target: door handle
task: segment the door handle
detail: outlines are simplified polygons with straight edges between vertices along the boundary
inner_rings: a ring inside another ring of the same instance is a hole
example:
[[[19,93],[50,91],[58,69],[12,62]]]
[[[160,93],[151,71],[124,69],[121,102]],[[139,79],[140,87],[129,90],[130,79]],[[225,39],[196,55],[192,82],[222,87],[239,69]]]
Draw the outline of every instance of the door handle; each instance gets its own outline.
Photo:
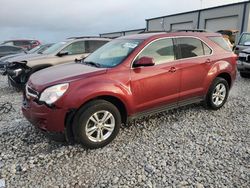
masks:
[[[176,68],[175,67],[171,67],[169,71],[169,72],[173,73],[176,72]]]
[[[211,61],[212,60],[208,59],[204,62],[207,63],[211,63]]]

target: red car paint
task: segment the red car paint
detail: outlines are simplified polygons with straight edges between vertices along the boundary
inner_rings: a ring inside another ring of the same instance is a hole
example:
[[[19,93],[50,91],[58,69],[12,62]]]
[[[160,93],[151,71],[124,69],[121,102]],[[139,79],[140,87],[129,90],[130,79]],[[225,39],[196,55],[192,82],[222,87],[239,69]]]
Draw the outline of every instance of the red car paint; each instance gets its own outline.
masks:
[[[205,96],[212,81],[220,74],[226,74],[230,79],[230,87],[236,76],[236,56],[231,52],[226,51],[215,43],[209,40],[208,36],[221,36],[220,34],[210,33],[182,32],[175,33],[161,33],[141,34],[123,37],[123,39],[142,39],[144,40],[122,63],[115,67],[111,68],[97,68],[81,64],[68,64],[57,66],[40,71],[32,75],[28,82],[29,86],[39,93],[48,87],[56,84],[65,83],[69,83],[69,88],[65,94],[55,103],[53,108],[38,103],[33,98],[27,99],[22,108],[24,116],[33,124],[41,129],[51,132],[64,132],[67,118],[67,113],[73,109],[77,110],[87,102],[93,99],[102,97],[110,96],[120,101],[124,106],[126,110],[126,116],[129,117],[148,110],[168,104],[173,105],[192,98]],[[138,53],[148,44],[152,41],[162,38],[171,37],[177,37],[180,36],[189,36],[197,38],[205,42],[213,49],[212,55],[177,60],[155,66],[131,68],[131,64]]]

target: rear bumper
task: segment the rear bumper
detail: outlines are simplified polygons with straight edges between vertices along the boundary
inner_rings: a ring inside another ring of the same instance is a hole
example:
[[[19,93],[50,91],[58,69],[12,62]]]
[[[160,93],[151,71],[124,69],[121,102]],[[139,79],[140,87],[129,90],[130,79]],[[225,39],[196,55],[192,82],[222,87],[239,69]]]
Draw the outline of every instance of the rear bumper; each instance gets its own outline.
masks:
[[[237,67],[238,71],[243,72],[250,73],[250,63],[249,63],[242,61],[238,60],[237,63]]]

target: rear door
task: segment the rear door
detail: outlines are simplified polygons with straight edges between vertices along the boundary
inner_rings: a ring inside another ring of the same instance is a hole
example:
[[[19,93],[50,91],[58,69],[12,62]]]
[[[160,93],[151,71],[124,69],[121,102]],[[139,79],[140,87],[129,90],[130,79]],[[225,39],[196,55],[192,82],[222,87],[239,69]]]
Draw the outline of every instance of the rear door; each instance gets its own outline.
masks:
[[[211,56],[212,52],[211,48],[206,44],[198,38],[188,37],[179,37],[181,38],[176,38],[176,42],[178,50],[178,57],[177,57],[181,74],[180,99],[178,100],[182,101],[190,99],[194,99],[198,97],[202,97],[205,93],[205,80],[212,62]]]
[[[179,95],[180,79],[180,73],[177,66],[175,59],[176,59],[174,51],[173,40],[169,38],[157,40],[151,43],[142,50],[139,54],[135,61],[142,57],[150,57],[154,59],[155,66],[131,68],[131,88],[133,96],[134,105],[136,106],[136,111],[143,111],[148,109],[153,108],[159,107],[167,104],[172,105],[177,105]]]

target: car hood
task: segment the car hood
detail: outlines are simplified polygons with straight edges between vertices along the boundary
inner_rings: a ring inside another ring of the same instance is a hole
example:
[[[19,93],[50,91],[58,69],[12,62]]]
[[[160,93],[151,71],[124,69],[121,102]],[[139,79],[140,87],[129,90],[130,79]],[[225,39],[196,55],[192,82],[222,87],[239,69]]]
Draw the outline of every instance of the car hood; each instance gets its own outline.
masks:
[[[1,58],[0,57],[0,62],[4,62],[11,58],[15,58],[14,57],[26,55],[26,53],[22,52],[24,53],[21,53],[10,55],[5,56]]]
[[[44,59],[50,57],[49,55],[41,54],[23,54],[25,55],[18,56],[8,59],[9,62],[15,62],[30,61]]]
[[[47,68],[32,74],[28,82],[28,85],[39,92],[43,90],[45,88],[56,84],[75,81],[81,79],[85,79],[85,78],[97,75],[104,74],[107,70],[107,68],[98,68],[78,63],[66,63],[68,64],[59,65]]]

